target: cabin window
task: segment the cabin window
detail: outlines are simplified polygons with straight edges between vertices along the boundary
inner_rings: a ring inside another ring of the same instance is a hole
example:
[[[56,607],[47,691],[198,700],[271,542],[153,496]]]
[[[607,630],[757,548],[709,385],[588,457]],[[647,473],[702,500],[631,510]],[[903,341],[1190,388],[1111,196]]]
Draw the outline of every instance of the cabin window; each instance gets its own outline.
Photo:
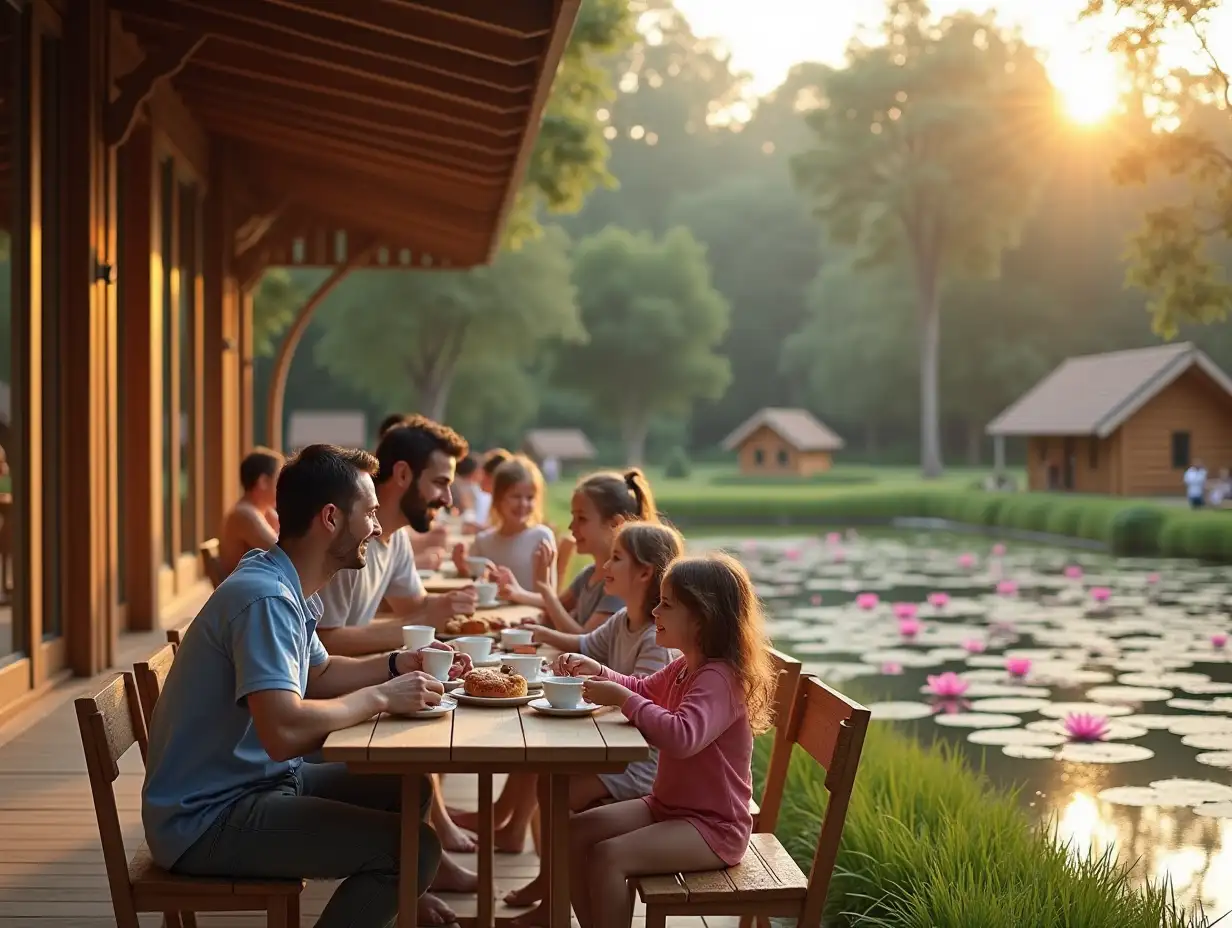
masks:
[[[1089,458],[1088,463],[1089,469],[1094,470],[1098,469],[1099,463],[1099,440],[1095,438],[1088,439]]]
[[[1189,431],[1180,431],[1171,433],[1171,456],[1173,468],[1183,470],[1189,468],[1191,451],[1190,435]]]
[[[759,466],[763,465],[765,460],[765,455],[763,449],[758,448],[754,450],[753,456],[755,464]]]
[[[1038,455],[1039,459],[1042,462],[1046,461],[1048,452],[1048,444],[1046,439],[1038,439],[1038,446],[1039,451]]]
[[[789,456],[787,450],[780,449],[777,454],[777,460],[780,467],[786,468],[789,463]]]

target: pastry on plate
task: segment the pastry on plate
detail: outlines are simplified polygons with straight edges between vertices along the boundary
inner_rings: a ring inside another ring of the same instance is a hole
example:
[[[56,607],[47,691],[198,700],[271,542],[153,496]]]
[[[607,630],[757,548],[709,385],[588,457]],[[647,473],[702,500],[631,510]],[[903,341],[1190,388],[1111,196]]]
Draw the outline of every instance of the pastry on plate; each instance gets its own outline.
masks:
[[[496,668],[481,668],[472,670],[464,676],[464,690],[470,696],[490,698],[510,698],[526,696],[528,692],[527,680],[507,666]]]

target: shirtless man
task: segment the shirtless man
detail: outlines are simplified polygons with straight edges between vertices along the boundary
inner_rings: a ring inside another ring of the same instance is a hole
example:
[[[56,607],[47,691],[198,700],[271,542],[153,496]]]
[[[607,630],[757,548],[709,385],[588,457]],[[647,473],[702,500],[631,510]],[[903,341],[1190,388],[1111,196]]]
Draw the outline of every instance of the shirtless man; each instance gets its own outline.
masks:
[[[241,461],[240,474],[243,496],[225,516],[219,538],[219,560],[223,578],[229,575],[247,552],[254,549],[268,550],[278,541],[279,529],[275,495],[277,479],[284,462],[283,456],[267,448],[258,447]]]

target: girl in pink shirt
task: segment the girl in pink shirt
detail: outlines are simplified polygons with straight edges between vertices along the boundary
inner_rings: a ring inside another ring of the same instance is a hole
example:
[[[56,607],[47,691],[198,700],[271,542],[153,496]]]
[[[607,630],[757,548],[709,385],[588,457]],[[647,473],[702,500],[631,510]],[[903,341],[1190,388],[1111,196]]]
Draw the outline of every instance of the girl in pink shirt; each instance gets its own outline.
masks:
[[[583,693],[589,702],[618,707],[660,753],[658,770],[650,796],[591,809],[576,815],[571,823],[573,861],[587,861],[587,866],[571,868],[571,901],[582,928],[628,928],[632,920],[632,898],[626,881],[634,876],[720,869],[739,863],[747,847],[752,827],[749,805],[752,792],[751,761],[753,735],[769,726],[774,678],[767,651],[763,617],[751,580],[739,562],[724,554],[674,561],[663,578],[659,603],[653,611],[658,645],[680,651],[684,655],[648,678],[621,675],[580,654],[563,654],[557,661],[558,672],[590,676]]]

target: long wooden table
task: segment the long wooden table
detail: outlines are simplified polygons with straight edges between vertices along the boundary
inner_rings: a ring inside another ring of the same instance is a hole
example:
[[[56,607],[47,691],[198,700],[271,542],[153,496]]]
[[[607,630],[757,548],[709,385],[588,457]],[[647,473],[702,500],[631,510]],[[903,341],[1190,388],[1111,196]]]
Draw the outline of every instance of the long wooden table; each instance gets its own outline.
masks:
[[[493,928],[495,917],[493,842],[493,773],[535,773],[549,777],[550,793],[547,830],[543,837],[543,860],[549,883],[547,900],[550,928],[570,928],[569,865],[569,780],[570,776],[622,771],[628,763],[649,758],[650,749],[642,734],[615,709],[604,709],[585,717],[548,717],[526,706],[515,708],[490,708],[460,704],[454,712],[434,719],[416,720],[385,715],[330,735],[323,746],[323,760],[346,762],[355,772],[393,774],[402,776],[402,827],[399,928],[416,928],[418,892],[416,875],[419,835],[420,782],[425,773],[478,773],[479,829],[477,928]]]

